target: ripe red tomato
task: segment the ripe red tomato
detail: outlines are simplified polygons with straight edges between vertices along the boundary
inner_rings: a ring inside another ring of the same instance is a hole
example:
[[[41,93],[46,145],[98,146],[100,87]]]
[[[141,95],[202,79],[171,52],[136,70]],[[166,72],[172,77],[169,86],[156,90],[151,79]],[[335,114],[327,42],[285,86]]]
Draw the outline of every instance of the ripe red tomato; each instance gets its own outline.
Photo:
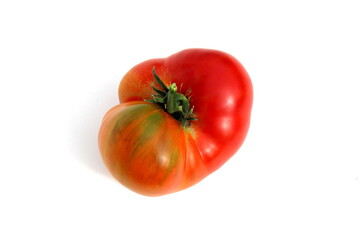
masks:
[[[152,59],[139,64],[132,68],[122,79],[118,90],[120,103],[107,112],[103,120],[99,134],[99,148],[105,164],[115,178],[124,185],[138,193],[149,196],[158,196],[178,191],[190,187],[223,165],[239,148],[245,139],[249,126],[253,94],[251,81],[245,69],[234,57],[221,51],[204,49],[187,49],[163,59]]]

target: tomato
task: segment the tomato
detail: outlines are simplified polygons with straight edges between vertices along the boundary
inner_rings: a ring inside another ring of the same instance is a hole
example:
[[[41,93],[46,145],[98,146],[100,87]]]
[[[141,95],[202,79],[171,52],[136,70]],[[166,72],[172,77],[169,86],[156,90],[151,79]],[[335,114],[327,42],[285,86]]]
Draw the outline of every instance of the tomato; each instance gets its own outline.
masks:
[[[120,103],[109,111],[105,115],[99,131],[99,148],[105,164],[113,176],[121,183],[130,189],[140,194],[148,196],[158,196],[182,190],[195,184],[223,165],[241,146],[246,136],[249,127],[253,96],[252,83],[244,67],[232,56],[221,51],[205,49],[187,49],[165,58],[154,59],[143,62],[132,68],[121,80],[118,91]]]

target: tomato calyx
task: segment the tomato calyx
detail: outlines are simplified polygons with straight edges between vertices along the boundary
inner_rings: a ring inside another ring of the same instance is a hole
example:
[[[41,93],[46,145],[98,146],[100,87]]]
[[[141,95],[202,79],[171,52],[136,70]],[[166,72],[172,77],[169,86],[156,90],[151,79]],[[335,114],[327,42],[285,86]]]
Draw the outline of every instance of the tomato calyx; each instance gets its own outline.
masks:
[[[166,86],[157,74],[154,66],[152,70],[155,81],[161,86],[162,90],[158,89],[153,85],[150,87],[157,93],[151,96],[154,99],[148,99],[144,101],[154,103],[160,105],[163,109],[180,122],[182,126],[189,127],[191,121],[197,120],[194,113],[194,106],[190,107],[190,89],[185,95],[178,92],[177,86],[175,83],[171,83],[170,86]]]

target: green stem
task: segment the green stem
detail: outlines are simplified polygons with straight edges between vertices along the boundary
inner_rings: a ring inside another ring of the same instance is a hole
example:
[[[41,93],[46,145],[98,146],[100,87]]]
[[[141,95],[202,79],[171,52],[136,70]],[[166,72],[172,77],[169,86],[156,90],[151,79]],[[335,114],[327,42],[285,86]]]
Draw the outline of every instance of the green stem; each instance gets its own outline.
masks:
[[[152,71],[155,79],[157,83],[161,86],[162,90],[157,89],[153,85],[152,88],[156,94],[152,95],[153,99],[149,100],[144,100],[146,101],[160,105],[163,109],[171,115],[177,120],[184,126],[186,127],[190,126],[190,122],[196,120],[195,115],[193,111],[194,107],[190,107],[189,98],[181,93],[177,92],[177,87],[175,83],[170,84],[170,86],[166,86],[159,77],[156,72],[154,67]]]

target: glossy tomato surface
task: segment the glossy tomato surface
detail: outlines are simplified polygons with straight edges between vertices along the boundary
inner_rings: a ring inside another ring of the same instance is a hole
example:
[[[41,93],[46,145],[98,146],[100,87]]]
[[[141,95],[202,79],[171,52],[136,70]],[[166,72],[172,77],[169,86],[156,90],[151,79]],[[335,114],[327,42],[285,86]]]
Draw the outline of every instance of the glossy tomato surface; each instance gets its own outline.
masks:
[[[234,57],[221,51],[205,49],[187,49],[165,58],[148,60],[133,67],[123,78],[118,89],[120,104],[111,109],[104,117],[99,134],[99,146],[104,162],[114,177],[125,186],[138,193],[149,196],[158,196],[178,191],[193,185],[220,167],[239,149],[245,138],[249,127],[253,93],[251,81],[245,69]],[[161,88],[154,78],[153,68],[165,85],[176,84],[178,92],[189,97],[190,105],[194,107],[195,120],[190,121],[187,125],[182,124],[166,111],[166,107],[162,107],[157,104],[144,101],[153,98],[154,92],[153,86]]]

